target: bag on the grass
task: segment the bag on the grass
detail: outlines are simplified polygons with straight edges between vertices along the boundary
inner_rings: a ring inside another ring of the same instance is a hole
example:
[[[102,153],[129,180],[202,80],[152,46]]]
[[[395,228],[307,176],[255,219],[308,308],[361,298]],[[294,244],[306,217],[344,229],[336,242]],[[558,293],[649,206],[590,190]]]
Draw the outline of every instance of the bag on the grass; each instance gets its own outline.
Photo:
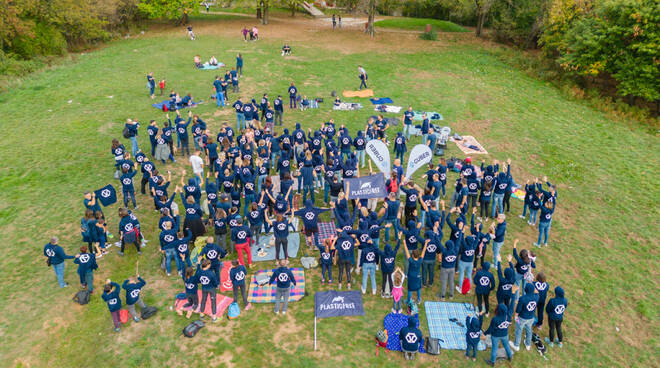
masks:
[[[438,338],[434,338],[428,337],[425,341],[425,345],[424,350],[425,348],[426,353],[433,355],[439,355],[440,353],[440,347],[439,340]]]
[[[388,338],[388,334],[386,329],[379,329],[376,334],[376,338],[379,343],[379,345],[384,346],[386,346]]]
[[[232,302],[229,306],[227,312],[227,318],[231,320],[237,318],[240,314],[240,308],[237,302]]]
[[[162,107],[162,111],[164,112],[168,112],[169,110],[167,104],[163,104]]]
[[[156,307],[152,306],[147,306],[141,310],[141,318],[144,319],[148,319],[154,315],[155,315],[158,309]]]
[[[122,309],[119,314],[120,320],[120,321],[122,324],[126,324],[128,321],[129,314],[128,310],[124,309]]]
[[[183,330],[183,335],[186,337],[190,338],[194,337],[199,330],[204,327],[204,322],[200,320],[198,320],[192,322],[186,326]]]
[[[411,299],[408,303],[408,313],[410,316],[417,315],[419,312],[418,305],[412,300]]]
[[[467,277],[466,276],[463,280],[461,289],[461,293],[464,295],[465,295],[469,292],[471,288],[470,279]]]
[[[81,305],[85,305],[89,303],[90,299],[91,293],[89,290],[85,289],[77,292],[73,298],[73,302],[74,301]]]

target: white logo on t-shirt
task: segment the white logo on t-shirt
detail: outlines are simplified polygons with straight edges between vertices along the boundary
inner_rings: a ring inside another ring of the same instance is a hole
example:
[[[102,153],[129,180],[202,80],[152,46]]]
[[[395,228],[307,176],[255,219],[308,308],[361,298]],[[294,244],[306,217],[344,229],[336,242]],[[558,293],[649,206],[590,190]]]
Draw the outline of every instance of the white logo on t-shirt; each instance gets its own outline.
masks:
[[[124,178],[122,181],[123,184],[126,185],[130,185],[132,182],[133,181],[129,178]]]
[[[559,305],[557,305],[554,310],[555,314],[562,315],[565,310],[565,305],[561,304]]]
[[[174,239],[174,236],[169,234],[164,236],[164,240],[169,243],[170,241],[171,243]]]
[[[90,256],[87,254],[81,254],[79,257],[80,262],[85,263],[86,263],[90,260]]]
[[[307,212],[305,215],[305,217],[306,219],[311,221],[312,220],[316,217],[315,216],[314,212]]]
[[[278,275],[278,279],[280,282],[284,282],[288,281],[289,278],[287,274],[283,273],[281,273]]]
[[[526,308],[527,308],[528,311],[534,311],[536,309],[537,303],[534,301],[532,301],[528,303]]]
[[[55,252],[51,249],[46,249],[46,255],[49,257],[53,257],[55,256]]]
[[[488,286],[490,283],[490,279],[488,277],[484,276],[482,276],[479,280],[480,285],[483,286]]]
[[[345,250],[349,250],[351,247],[351,242],[349,241],[343,241],[341,245],[342,249]]]
[[[130,294],[131,298],[135,298],[139,297],[140,293],[141,290],[139,289],[135,289],[130,292]]]
[[[452,255],[445,257],[445,260],[448,262],[454,262],[456,260],[456,256]]]
[[[370,262],[373,262],[375,259],[375,254],[373,252],[369,252],[366,256],[366,260]]]
[[[101,196],[105,198],[107,198],[111,195],[111,191],[109,189],[105,189],[101,191]]]
[[[242,271],[241,271],[235,274],[235,280],[238,281],[242,281],[245,277],[245,273]]]
[[[210,283],[210,279],[206,276],[201,276],[200,279],[200,283],[203,285],[208,285]]]
[[[510,323],[509,321],[504,321],[498,325],[497,328],[500,329],[505,329],[509,327]]]
[[[411,332],[406,334],[405,339],[407,342],[412,344],[413,343],[417,342],[417,335]]]
[[[216,258],[218,254],[217,251],[213,250],[209,250],[207,253],[207,257],[211,259],[215,259]]]

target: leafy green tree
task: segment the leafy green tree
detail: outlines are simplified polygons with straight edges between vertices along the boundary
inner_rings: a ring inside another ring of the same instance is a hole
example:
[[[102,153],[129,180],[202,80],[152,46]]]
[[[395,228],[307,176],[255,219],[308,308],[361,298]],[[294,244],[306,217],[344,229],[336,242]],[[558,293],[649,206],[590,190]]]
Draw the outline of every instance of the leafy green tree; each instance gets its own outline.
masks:
[[[150,18],[155,19],[162,18],[170,20],[179,25],[187,23],[189,15],[199,13],[198,1],[194,0],[144,0],[138,4],[138,8]]]

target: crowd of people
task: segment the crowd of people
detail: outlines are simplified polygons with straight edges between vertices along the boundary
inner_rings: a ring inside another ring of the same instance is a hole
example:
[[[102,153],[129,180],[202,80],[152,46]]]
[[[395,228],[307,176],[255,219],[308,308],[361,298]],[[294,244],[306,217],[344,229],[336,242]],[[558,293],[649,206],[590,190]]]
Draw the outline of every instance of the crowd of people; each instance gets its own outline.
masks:
[[[216,321],[216,294],[221,283],[222,258],[232,257],[230,275],[235,303],[240,295],[246,311],[251,308],[245,292],[249,270],[254,266],[250,250],[272,231],[278,267],[269,282],[277,284],[276,312],[286,313],[289,287],[296,282],[289,268],[288,239],[290,231],[303,233],[309,248],[319,251],[319,282],[341,289],[354,289],[354,277],[363,273],[357,289],[392,300],[392,313],[401,313],[404,305],[419,305],[423,288],[435,291],[435,271],[439,269],[438,300],[452,299],[468,285],[467,294],[475,293],[477,314],[466,321],[468,349],[464,355],[475,358],[477,342],[488,334],[493,346],[489,363],[494,364],[497,347],[501,343],[510,359],[523,341],[527,350],[531,347],[532,328],[541,329],[546,313],[549,327],[546,343],[562,346],[562,320],[567,303],[562,287],[555,287],[553,298],[545,274],[535,270],[542,246],[548,246],[548,236],[558,198],[556,187],[543,178],[526,180],[522,215],[530,226],[538,226],[537,249],[521,247],[508,230],[512,193],[519,187],[511,172],[512,160],[474,163],[471,156],[459,161],[433,160],[419,179],[405,178],[403,167],[407,145],[411,145],[408,127],[413,123],[412,107],[403,114],[404,130],[394,133],[381,115],[353,133],[345,124],[336,124],[333,119],[304,129],[298,122],[293,129],[282,127],[284,103],[280,95],[270,103],[266,92],[259,101],[237,97],[235,103],[236,129],[227,122],[214,125],[189,112],[186,119],[177,108],[172,122],[168,113],[161,125],[152,119],[146,129],[150,149],[138,148],[139,123],[130,119],[126,126],[131,135],[131,154],[116,138],[111,145],[112,165],[120,182],[123,205],[119,210],[118,237],[119,255],[124,257],[126,244],[133,244],[138,256],[147,243],[139,224],[134,177],[141,173],[140,192],[153,211],[158,211],[159,247],[167,276],[171,276],[173,261],[188,301],[185,307],[188,317],[211,299],[211,320]],[[85,244],[75,256],[67,255],[54,236],[43,250],[60,283],[64,288],[64,260],[75,257],[81,286],[93,291],[93,276],[99,258],[107,256],[113,237],[95,193],[84,193],[85,210],[81,230]],[[365,165],[365,147],[370,140],[381,140],[389,145],[388,134],[394,143],[390,148],[397,155],[386,183],[387,196],[377,199],[349,199],[347,179],[374,174],[370,164]],[[220,108],[228,98],[228,85],[239,78],[234,68],[223,77],[217,76],[212,84]],[[118,330],[115,313],[121,306],[119,285],[107,279],[103,294]],[[146,282],[137,275],[123,283],[129,308],[135,304],[143,306],[138,294]],[[319,240],[319,221],[326,211],[336,226],[336,235]],[[191,171],[181,169],[178,181],[167,161],[174,163],[178,152],[190,162]],[[292,81],[287,90],[291,110],[296,108],[298,91]],[[366,73],[360,65],[361,82],[366,89]],[[509,341],[509,325],[515,324],[514,339]],[[382,282],[379,290],[375,275],[380,270]],[[407,343],[403,350],[409,353],[416,350]],[[427,130],[423,144],[431,145]],[[485,331],[481,328],[495,310]],[[447,197],[447,184],[455,190]],[[189,133],[195,148],[190,152]],[[294,218],[301,219],[297,229]],[[426,117],[422,125],[431,125]],[[151,216],[145,210],[139,216]],[[456,172],[455,183],[449,178]],[[197,293],[201,286],[201,303]]]

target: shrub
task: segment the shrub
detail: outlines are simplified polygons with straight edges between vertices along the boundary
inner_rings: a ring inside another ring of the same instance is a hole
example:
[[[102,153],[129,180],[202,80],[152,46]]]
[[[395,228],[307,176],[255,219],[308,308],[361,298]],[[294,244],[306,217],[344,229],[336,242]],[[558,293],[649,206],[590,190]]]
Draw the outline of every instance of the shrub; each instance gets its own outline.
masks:
[[[34,28],[34,35],[22,35],[16,38],[13,43],[12,51],[17,55],[24,59],[29,59],[37,55],[63,55],[67,48],[67,44],[64,37],[56,27],[46,24],[38,22]]]
[[[433,41],[437,40],[437,32],[434,30],[436,29],[432,29],[428,32],[424,32],[421,34],[419,35],[420,39]]]

